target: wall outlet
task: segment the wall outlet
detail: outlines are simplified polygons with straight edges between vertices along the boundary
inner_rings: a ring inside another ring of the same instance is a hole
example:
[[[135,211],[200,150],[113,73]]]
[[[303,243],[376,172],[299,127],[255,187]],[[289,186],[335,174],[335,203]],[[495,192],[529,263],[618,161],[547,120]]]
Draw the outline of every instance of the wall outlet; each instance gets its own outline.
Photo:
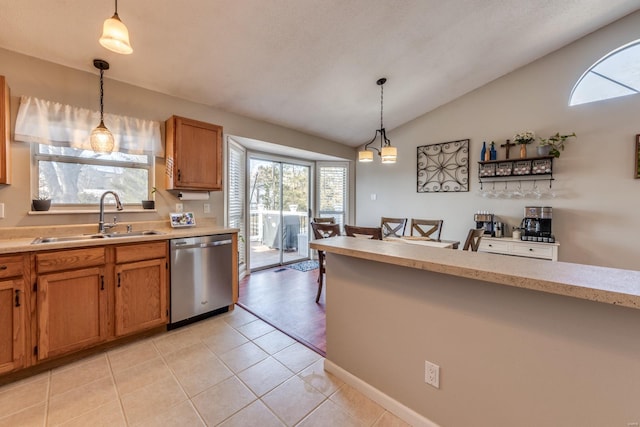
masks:
[[[425,382],[431,385],[436,388],[439,388],[439,385],[440,367],[428,361],[425,361]]]
[[[203,203],[203,207],[204,213],[210,213],[210,205],[209,203],[205,203],[204,205]]]
[[[175,208],[175,212],[178,213],[182,213],[184,208],[183,205],[183,203],[176,203]]]

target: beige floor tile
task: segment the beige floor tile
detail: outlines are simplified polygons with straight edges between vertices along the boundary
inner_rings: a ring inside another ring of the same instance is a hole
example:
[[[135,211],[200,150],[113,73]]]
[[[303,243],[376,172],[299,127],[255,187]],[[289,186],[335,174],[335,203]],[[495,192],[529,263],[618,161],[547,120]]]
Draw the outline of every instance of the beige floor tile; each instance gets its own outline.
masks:
[[[0,419],[0,427],[14,427],[18,426],[23,427],[43,427],[45,422],[46,403],[42,403],[35,406],[32,406],[7,416],[2,416]]]
[[[281,419],[289,426],[293,426],[319,405],[325,398],[325,396],[298,377],[295,376],[262,397],[263,402]]]
[[[171,377],[150,384],[125,395],[121,396],[121,400],[127,422],[131,424],[139,423],[154,416],[167,408],[178,404],[187,400],[187,396],[175,379]]]
[[[269,354],[274,354],[282,350],[287,347],[296,342],[295,340],[283,333],[277,330],[274,330],[252,341],[259,346]]]
[[[237,330],[251,340],[255,339],[275,330],[271,325],[259,319],[236,328]]]
[[[238,411],[256,400],[256,396],[243,384],[236,378],[236,377],[232,377],[200,394],[191,400],[194,405],[208,426],[213,426],[218,424],[234,414]]]
[[[215,385],[232,376],[233,374],[220,360],[216,355],[212,352],[202,343],[199,343],[170,354],[166,358],[166,362],[173,371],[175,375],[187,394],[191,397]]]
[[[252,366],[237,375],[256,395],[261,396],[281,384],[294,375],[289,369],[273,358],[270,357]]]
[[[97,356],[82,360],[65,366],[61,369],[57,369],[52,371],[50,383],[50,396],[54,396],[97,380],[103,378],[111,376],[110,368],[105,354],[104,353]]]
[[[357,390],[345,383],[337,392],[330,396],[330,399],[352,415],[358,419],[364,422],[368,425],[372,424],[376,420],[381,416],[384,411],[382,407],[372,400],[367,397]]]
[[[253,321],[257,319],[257,317],[247,311],[236,305],[236,307],[233,311],[228,313],[224,315],[224,320],[230,325],[236,328]]]
[[[410,427],[410,424],[406,423],[401,419],[393,414],[387,411],[385,411],[378,421],[375,422],[374,427]]]
[[[219,356],[222,360],[230,369],[236,373],[240,372],[249,367],[268,357],[268,354],[251,342],[248,342]]]
[[[190,401],[184,401],[163,411],[159,412],[153,416],[135,425],[135,427],[196,427],[205,426],[205,425]]]
[[[50,374],[39,375],[37,379],[28,379],[3,386],[0,390],[0,414],[7,415],[17,412],[29,407],[45,402],[47,398]]]
[[[367,425],[352,416],[332,401],[326,400],[315,410],[298,424],[297,427],[324,427],[329,426],[352,427],[361,427]]]
[[[114,372],[114,378],[118,392],[122,396],[159,381],[173,378],[173,374],[162,358],[157,357],[144,363],[133,366],[130,369]]]
[[[224,320],[224,318],[220,316],[215,316],[208,319],[201,320],[186,327],[199,338],[203,340],[215,334],[219,331],[225,328],[232,328]]]
[[[117,372],[128,369],[139,364],[147,362],[152,359],[157,358],[159,354],[151,338],[140,342],[136,342],[110,351],[107,354],[111,367],[112,371]]]
[[[321,358],[298,374],[298,376],[328,397],[339,389],[344,383],[337,377],[324,370],[324,359]]]
[[[226,324],[225,327],[217,330],[207,337],[202,340],[210,349],[218,355],[220,355],[249,341],[246,337],[238,332],[232,327]]]
[[[321,356],[303,345],[297,342],[290,346],[273,355],[278,360],[294,372],[297,373],[301,371],[315,362],[321,359]]]
[[[280,427],[285,425],[260,401],[258,400],[238,412],[230,418],[223,422],[219,427],[244,427],[249,426],[272,427]]]
[[[187,328],[181,328],[158,337],[153,340],[156,347],[162,355],[166,355],[197,343],[201,341],[200,340],[197,335]]]
[[[73,389],[65,393],[53,397],[49,400],[48,417],[48,423],[51,425],[61,424],[86,413],[93,409],[111,402],[117,401],[118,396],[112,378],[110,377],[100,379],[91,383]]]
[[[95,427],[126,427],[126,422],[119,401],[114,401],[98,407],[78,417],[72,419],[62,424],[61,427],[84,427],[88,426]]]

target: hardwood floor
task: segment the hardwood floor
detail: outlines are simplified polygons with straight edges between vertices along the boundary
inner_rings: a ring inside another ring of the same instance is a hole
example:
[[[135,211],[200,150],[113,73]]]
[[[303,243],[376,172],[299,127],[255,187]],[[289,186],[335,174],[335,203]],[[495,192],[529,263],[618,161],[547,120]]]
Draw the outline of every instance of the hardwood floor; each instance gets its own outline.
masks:
[[[255,272],[241,280],[239,284],[239,305],[265,321],[323,356],[326,354],[325,288],[318,304],[315,300],[317,289],[317,269],[304,272],[284,267],[277,268]]]

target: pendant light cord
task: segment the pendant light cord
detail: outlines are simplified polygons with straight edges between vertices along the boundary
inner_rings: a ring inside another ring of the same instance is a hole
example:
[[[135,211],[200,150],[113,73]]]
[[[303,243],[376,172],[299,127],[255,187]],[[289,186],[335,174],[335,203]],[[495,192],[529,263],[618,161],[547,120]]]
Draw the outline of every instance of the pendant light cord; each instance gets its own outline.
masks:
[[[103,122],[103,98],[104,94],[103,87],[103,76],[104,70],[100,68],[100,119],[102,124]]]
[[[383,129],[384,125],[383,127],[383,86],[384,84],[379,85],[381,86],[381,124],[380,129]]]
[[[115,15],[117,15],[117,2],[118,4],[117,0],[115,0]]]

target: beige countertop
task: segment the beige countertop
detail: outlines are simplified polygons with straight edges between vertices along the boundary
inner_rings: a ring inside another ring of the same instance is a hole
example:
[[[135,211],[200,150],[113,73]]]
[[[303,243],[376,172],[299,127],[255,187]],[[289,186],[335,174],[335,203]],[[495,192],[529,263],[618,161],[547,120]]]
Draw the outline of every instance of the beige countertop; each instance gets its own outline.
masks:
[[[224,227],[202,221],[194,227],[176,228],[171,228],[168,221],[154,221],[150,222],[128,223],[132,225],[132,231],[155,230],[163,234],[126,236],[126,227],[124,223],[109,231],[121,233],[124,237],[55,242],[51,243],[31,244],[36,237],[58,237],[91,234],[96,234],[97,224],[61,225],[34,227],[22,227],[0,228],[0,254],[5,254],[46,250],[96,246],[139,242],[167,240],[177,238],[229,233],[237,233],[239,229]]]
[[[384,263],[419,269],[510,286],[605,303],[640,309],[640,271],[619,269],[517,257],[507,257],[495,254],[409,245],[399,242],[379,241],[340,236],[312,241],[310,246],[327,252]]]

